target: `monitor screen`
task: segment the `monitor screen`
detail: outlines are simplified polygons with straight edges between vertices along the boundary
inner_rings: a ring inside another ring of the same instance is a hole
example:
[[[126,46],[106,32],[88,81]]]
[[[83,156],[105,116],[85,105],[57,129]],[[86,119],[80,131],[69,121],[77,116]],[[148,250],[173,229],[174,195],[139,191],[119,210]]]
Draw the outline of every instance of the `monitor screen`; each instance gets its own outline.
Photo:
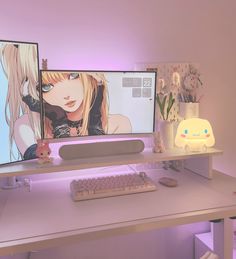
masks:
[[[31,112],[25,101],[25,95],[30,94],[35,100],[39,101],[39,94],[37,90],[39,69],[38,62],[38,47],[37,43],[17,42],[0,40],[0,86],[1,90],[0,101],[0,141],[1,145],[0,152],[0,164],[4,164],[28,159],[35,158],[36,139],[41,139],[41,131],[40,114],[36,112]]]
[[[155,99],[155,92],[156,72],[144,72],[96,71],[70,71],[46,70],[41,72],[41,95],[43,107],[42,111],[43,125],[43,134],[45,139],[65,138],[79,136],[107,135],[145,133],[152,133],[154,129]],[[29,103],[29,108],[34,110],[34,102],[32,98],[32,103]]]

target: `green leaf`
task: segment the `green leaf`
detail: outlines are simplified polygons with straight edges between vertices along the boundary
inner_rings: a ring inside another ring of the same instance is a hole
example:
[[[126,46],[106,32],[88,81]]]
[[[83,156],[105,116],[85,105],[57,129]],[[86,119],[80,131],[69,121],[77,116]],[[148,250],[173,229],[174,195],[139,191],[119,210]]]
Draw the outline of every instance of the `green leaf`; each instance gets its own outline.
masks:
[[[166,97],[165,95],[162,101],[158,93],[157,95],[156,95],[156,100],[160,109],[161,117],[162,115],[163,121],[165,119],[164,116],[164,110],[166,101]]]
[[[170,108],[172,101],[173,97],[172,92],[170,92],[168,102],[167,111],[171,109]]]
[[[172,92],[170,92],[168,102],[167,111],[166,115],[167,113],[166,120],[168,120],[169,114],[173,105],[175,101],[175,98],[174,100]]]

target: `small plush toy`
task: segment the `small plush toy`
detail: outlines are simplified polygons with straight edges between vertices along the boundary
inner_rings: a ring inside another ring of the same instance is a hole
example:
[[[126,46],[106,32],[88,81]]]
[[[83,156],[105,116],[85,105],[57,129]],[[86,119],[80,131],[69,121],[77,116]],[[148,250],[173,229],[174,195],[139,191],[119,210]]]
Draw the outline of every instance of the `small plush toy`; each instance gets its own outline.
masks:
[[[166,150],[165,149],[161,136],[160,132],[158,131],[159,132],[155,132],[154,135],[154,143],[153,152],[156,153],[162,153]]]
[[[49,146],[49,143],[44,141],[44,140],[39,139],[38,141],[37,139],[37,145],[36,154],[38,158],[38,163],[41,164],[51,163],[53,159],[51,157],[50,159],[51,150]]]

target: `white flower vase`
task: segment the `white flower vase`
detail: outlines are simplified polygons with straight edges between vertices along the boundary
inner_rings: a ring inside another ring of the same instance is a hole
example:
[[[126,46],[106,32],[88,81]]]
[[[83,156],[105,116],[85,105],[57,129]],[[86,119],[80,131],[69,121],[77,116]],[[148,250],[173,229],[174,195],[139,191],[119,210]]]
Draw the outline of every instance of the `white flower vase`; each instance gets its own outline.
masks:
[[[184,119],[195,118],[199,118],[199,103],[194,103],[190,102],[188,103],[180,102],[179,105],[179,113],[180,117],[182,117]]]
[[[160,131],[164,146],[164,147],[166,150],[173,149],[174,147],[174,127],[173,122],[165,121],[161,121],[160,124]]]

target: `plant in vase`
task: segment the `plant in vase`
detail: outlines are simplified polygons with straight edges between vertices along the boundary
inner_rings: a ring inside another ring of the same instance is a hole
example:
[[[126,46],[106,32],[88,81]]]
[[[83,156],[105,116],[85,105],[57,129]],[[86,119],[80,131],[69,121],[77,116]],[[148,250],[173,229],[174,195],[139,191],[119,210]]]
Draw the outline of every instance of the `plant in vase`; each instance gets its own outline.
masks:
[[[203,95],[199,95],[199,90],[202,85],[203,85],[201,80],[200,78],[200,74],[196,68],[192,65],[190,63],[189,67],[189,71],[185,76],[183,79],[181,90],[178,96],[179,101],[180,105],[180,116],[186,119],[194,117],[198,117],[199,113],[199,103]]]
[[[175,101],[175,98],[174,100],[172,92],[168,93],[170,94],[164,95],[160,93],[156,95],[156,100],[160,110],[161,116],[164,121],[168,121],[168,118],[171,110]],[[168,102],[167,100],[168,97]],[[167,102],[167,106],[166,104]]]
[[[202,95],[199,96],[198,93],[199,89],[203,84],[200,78],[200,74],[196,68],[192,65],[190,63],[189,67],[189,71],[185,76],[183,79],[182,88],[180,93],[179,94],[179,100],[180,102],[189,103],[198,103],[202,97]]]
[[[173,148],[174,144],[173,128],[173,124],[170,120],[169,122],[169,116],[174,103],[175,103],[175,98],[173,98],[173,95],[171,91],[170,93],[163,95],[162,93],[158,93],[156,96],[156,100],[160,111],[162,122],[161,120],[160,127],[160,133],[163,140],[163,142],[165,149],[169,149]]]

